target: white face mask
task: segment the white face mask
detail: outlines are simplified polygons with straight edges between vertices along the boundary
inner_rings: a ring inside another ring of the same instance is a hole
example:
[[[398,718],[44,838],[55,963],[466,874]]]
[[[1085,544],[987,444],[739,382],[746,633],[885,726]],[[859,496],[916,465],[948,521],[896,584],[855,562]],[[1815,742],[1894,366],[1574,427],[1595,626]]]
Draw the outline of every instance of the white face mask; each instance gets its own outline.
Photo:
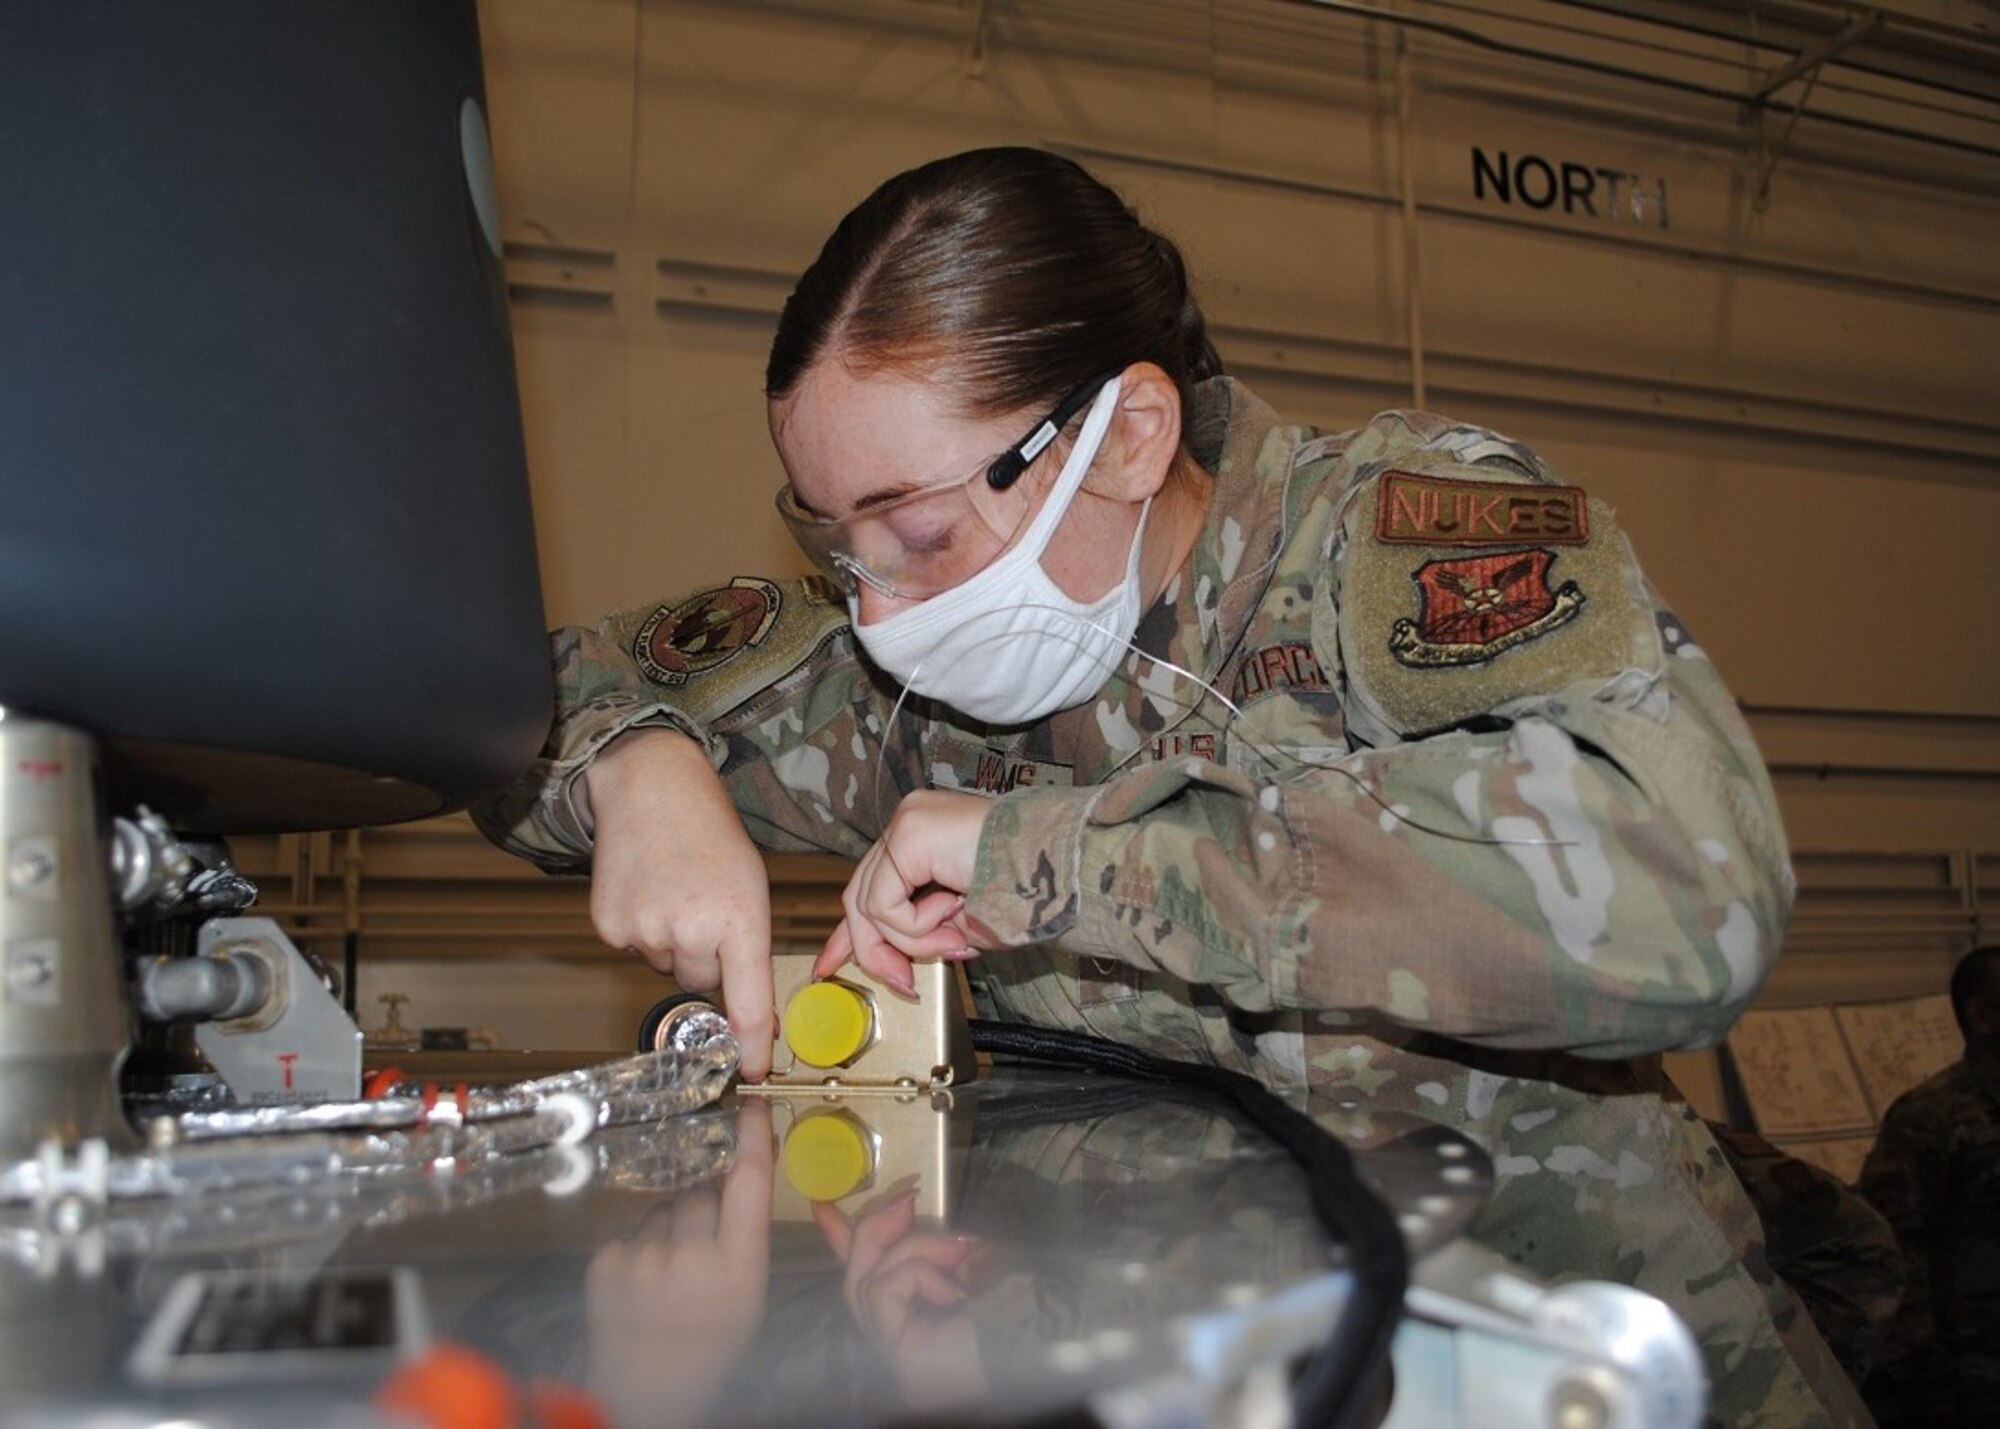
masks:
[[[1122,581],[1103,596],[1086,604],[1066,595],[1043,570],[1040,561],[1102,443],[1117,405],[1120,383],[1115,377],[1099,393],[1047,500],[1019,541],[990,565],[961,584],[870,626],[860,623],[857,599],[848,598],[856,635],[872,660],[913,692],[942,702],[980,722],[1005,726],[1024,724],[1085,702],[1103,686],[1128,647],[1141,615],[1139,561],[1150,497],[1142,510]]]

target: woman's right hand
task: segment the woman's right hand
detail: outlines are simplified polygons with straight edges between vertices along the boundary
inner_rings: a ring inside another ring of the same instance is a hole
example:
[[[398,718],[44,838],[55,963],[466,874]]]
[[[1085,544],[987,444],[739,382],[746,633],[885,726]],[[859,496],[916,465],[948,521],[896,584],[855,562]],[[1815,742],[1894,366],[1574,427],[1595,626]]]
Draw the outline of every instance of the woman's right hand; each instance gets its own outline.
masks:
[[[676,730],[644,729],[626,733],[601,750],[579,782],[579,811],[594,828],[590,907],[594,930],[606,944],[635,952],[687,992],[706,993],[718,990],[741,1049],[740,1072],[747,1081],[761,1081],[769,1074],[775,1025],[770,939],[770,896],[767,870],[700,744]]]
[[[600,1246],[591,1256],[585,1276],[585,1308],[589,1332],[590,1382],[617,1424],[644,1424],[654,1429],[707,1422],[718,1390],[751,1346],[765,1315],[769,1291],[774,1163],[770,1108],[762,1097],[744,1097],[736,1110],[736,1154],[720,1184],[689,1186],[651,1209],[636,1230]]]

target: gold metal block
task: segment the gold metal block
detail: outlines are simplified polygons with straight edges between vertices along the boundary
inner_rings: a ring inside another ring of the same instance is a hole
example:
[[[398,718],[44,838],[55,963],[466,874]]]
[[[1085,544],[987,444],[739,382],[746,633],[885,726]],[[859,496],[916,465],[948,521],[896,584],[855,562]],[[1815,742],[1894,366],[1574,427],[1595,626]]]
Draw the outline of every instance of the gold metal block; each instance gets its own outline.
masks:
[[[975,1073],[961,977],[956,966],[940,962],[920,963],[913,968],[918,997],[910,1002],[852,968],[827,981],[843,992],[816,991],[811,974],[812,956],[805,954],[778,954],[772,960],[780,1022],[770,1078],[762,1085],[742,1087],[747,1093],[772,1094],[804,1089],[825,1092],[911,1095],[969,1080]]]

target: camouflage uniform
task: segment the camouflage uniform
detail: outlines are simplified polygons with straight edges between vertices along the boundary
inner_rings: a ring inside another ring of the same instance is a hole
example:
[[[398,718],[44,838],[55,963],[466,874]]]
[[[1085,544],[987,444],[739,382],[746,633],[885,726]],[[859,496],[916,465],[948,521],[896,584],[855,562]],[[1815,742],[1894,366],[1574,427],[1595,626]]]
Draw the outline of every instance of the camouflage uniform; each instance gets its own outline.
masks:
[[[1906,1093],[1891,1106],[1857,1185],[1893,1226],[1903,1246],[1908,1275],[1905,1300],[1867,1388],[1869,1401],[1886,1424],[1971,1425],[1991,1422],[2000,1409],[2000,1171],[2000,1068],[1966,1057]]]
[[[1370,1109],[1409,1112],[1468,1133],[1496,1156],[1499,1181],[1479,1235],[1538,1275],[1633,1282],[1679,1307],[1705,1344],[1724,1420],[1798,1424],[1866,1418],[1802,1312],[1765,1266],[1755,1215],[1698,1117],[1665,1104],[1632,1057],[1715,1043],[1760,986],[1779,944],[1794,887],[1773,794],[1749,734],[1711,663],[1645,584],[1609,509],[1559,482],[1526,447],[1422,413],[1393,412],[1341,436],[1291,426],[1226,377],[1203,384],[1187,427],[1192,450],[1217,480],[1206,528],[1098,698],[1022,730],[979,729],[897,689],[861,657],[841,605],[819,584],[749,582],[556,635],[561,714],[544,760],[479,815],[494,839],[553,870],[585,867],[591,850],[568,788],[599,747],[635,725],[670,724],[703,739],[758,844],[862,855],[904,792],[925,786],[993,793],[967,904],[987,995],[1000,1014],[1236,1067],[1305,1094],[1332,1125],[1364,1134]]]
[[[1771,1269],[1798,1295],[1827,1345],[1855,1383],[1865,1380],[1902,1299],[1905,1271],[1899,1244],[1885,1217],[1835,1175],[1788,1154],[1757,1134],[1712,1124],[1710,1129],[1758,1213]]]

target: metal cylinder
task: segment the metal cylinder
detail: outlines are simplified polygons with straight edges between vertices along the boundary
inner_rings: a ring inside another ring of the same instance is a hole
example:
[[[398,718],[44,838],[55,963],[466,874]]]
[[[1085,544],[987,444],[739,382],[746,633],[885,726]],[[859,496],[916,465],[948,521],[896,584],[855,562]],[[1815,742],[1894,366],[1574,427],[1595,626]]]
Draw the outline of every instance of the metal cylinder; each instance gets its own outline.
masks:
[[[255,952],[232,956],[228,951],[178,958],[160,958],[142,967],[137,982],[137,1012],[147,1022],[168,1022],[178,1020],[225,1020],[245,1017],[265,1006],[276,982],[269,963]]]
[[[89,736],[71,727],[0,708],[0,1159],[27,1156],[49,1138],[69,1147],[97,1137],[118,1148],[138,1145],[119,1108],[116,1074],[130,1041],[120,957],[113,921],[95,745]]]

